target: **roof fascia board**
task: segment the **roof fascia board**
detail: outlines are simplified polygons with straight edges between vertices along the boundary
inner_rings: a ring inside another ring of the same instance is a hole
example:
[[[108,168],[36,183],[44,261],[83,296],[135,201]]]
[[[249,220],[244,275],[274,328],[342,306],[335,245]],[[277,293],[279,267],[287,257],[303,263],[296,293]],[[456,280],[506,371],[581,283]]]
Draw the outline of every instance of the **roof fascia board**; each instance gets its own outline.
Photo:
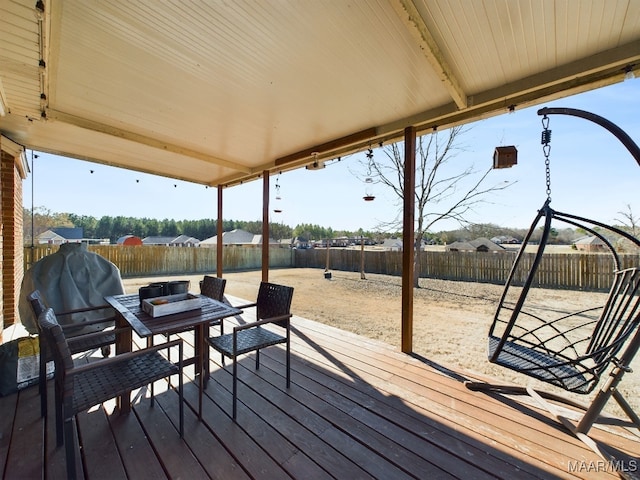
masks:
[[[0,150],[5,151],[14,158],[15,165],[22,179],[28,178],[27,177],[29,170],[25,149],[23,146],[0,134]]]
[[[40,152],[83,161],[114,167],[147,174],[184,181],[186,182],[211,186],[210,184],[204,181],[198,181],[191,178],[175,175],[166,174],[150,169],[145,169],[130,165],[124,165],[85,155],[80,155],[65,151],[50,148],[45,145],[39,145],[35,143],[34,144],[30,144],[29,149]]]

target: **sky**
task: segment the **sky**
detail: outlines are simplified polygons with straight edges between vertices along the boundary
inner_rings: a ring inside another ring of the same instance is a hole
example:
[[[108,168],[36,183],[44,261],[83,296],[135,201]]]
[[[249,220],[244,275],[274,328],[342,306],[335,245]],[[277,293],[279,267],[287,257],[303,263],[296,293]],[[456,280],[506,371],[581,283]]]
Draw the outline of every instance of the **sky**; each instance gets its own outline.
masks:
[[[581,109],[603,117],[618,126],[640,145],[640,79],[636,78],[592,91],[472,123],[460,141],[462,149],[449,166],[457,171],[472,166],[473,171],[482,172],[491,167],[495,146],[514,145],[518,151],[518,164],[512,168],[492,170],[487,177],[487,185],[513,184],[504,190],[491,194],[466,217],[473,223],[490,223],[509,228],[527,228],[546,198],[544,156],[540,140],[542,127],[537,110],[542,107],[563,107]],[[42,207],[57,213],[65,212],[96,217],[111,216],[183,220],[193,220],[217,217],[217,189],[191,183],[28,150],[26,155],[33,172],[24,182],[23,202],[25,208]],[[635,215],[640,215],[640,167],[619,140],[602,127],[585,119],[564,115],[549,115],[549,127],[552,131],[550,157],[552,206],[557,210],[612,223],[624,218],[620,212],[628,212],[628,204]],[[362,152],[328,164],[325,169],[312,171],[304,168],[271,176],[271,206],[283,212],[271,214],[271,221],[293,227],[303,223],[347,231],[374,230],[397,217],[400,206],[392,192],[380,185],[366,185],[361,178],[367,175],[359,162],[366,155]],[[223,219],[253,221],[262,219],[262,180],[224,189]],[[443,221],[433,225],[432,232],[457,229],[460,225],[453,221]],[[366,192],[377,197],[370,203],[362,200]],[[276,180],[279,185],[280,200],[276,200]],[[374,156],[385,154],[378,148],[374,148]]]

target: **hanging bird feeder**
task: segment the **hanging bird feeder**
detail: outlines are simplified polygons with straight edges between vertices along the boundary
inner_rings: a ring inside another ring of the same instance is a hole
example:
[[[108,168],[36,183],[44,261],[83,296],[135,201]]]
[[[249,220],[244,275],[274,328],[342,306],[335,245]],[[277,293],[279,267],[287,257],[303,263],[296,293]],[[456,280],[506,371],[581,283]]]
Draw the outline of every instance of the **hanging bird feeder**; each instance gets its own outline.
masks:
[[[274,213],[282,213],[282,207],[281,202],[280,189],[279,178],[280,174],[279,173],[277,178],[275,186],[276,192],[275,200]]]
[[[371,175],[371,164],[373,160],[373,152],[370,147],[366,155],[368,160],[369,166],[368,176],[364,179],[365,185],[365,194],[362,199],[367,202],[373,201],[376,197],[371,193],[370,188],[373,183],[373,178],[369,175]]]

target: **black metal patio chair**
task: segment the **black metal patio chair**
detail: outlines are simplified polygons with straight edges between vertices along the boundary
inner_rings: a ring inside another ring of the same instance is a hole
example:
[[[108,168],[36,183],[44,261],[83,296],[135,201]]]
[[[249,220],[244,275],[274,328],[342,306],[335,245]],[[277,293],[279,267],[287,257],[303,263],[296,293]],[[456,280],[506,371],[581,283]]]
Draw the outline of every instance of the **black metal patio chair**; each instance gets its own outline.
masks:
[[[72,355],[99,349],[106,358],[109,354],[111,345],[115,344],[117,334],[120,330],[113,329],[102,331],[88,337],[86,333],[77,333],[77,329],[73,326],[67,325],[60,325],[68,341],[70,351]],[[53,360],[52,352],[47,348],[47,342],[43,341],[42,333],[37,322],[40,355],[39,356],[39,389],[41,404],[41,416],[46,416],[47,410],[47,379],[46,364]],[[35,290],[28,295],[27,299],[33,311],[35,318],[39,318],[40,314],[45,311],[47,307],[39,291]],[[88,307],[67,312],[56,312],[57,317],[95,310],[104,310],[104,306]],[[105,324],[105,319],[83,321],[84,326]]]
[[[224,293],[226,285],[226,279],[215,277],[209,275],[205,275],[199,284],[200,286],[201,294],[205,295],[213,299],[221,302],[224,301]]]
[[[233,420],[236,421],[237,405],[237,356],[256,351],[256,369],[259,369],[260,357],[260,349],[277,344],[286,344],[286,387],[290,388],[290,319],[292,315],[290,310],[294,288],[266,282],[261,282],[256,302],[235,307],[242,309],[256,307],[256,321],[240,325],[233,328],[233,332],[207,338],[211,347],[233,360]],[[264,328],[272,325],[284,329],[284,334],[277,333],[271,329]]]
[[[56,437],[58,447],[64,443],[68,478],[76,478],[75,439],[73,420],[76,414],[108,400],[172,375],[179,375],[179,433],[182,438],[184,430],[183,379],[182,373],[183,343],[180,339],[143,349],[80,365],[74,364],[68,342],[52,309],[48,308],[40,314],[38,321],[48,349],[52,352],[56,368],[55,377]],[[159,351],[177,346],[179,353],[178,363],[174,364],[162,356]],[[151,390],[151,406],[154,404],[153,390]],[[86,337],[102,333],[86,334]]]

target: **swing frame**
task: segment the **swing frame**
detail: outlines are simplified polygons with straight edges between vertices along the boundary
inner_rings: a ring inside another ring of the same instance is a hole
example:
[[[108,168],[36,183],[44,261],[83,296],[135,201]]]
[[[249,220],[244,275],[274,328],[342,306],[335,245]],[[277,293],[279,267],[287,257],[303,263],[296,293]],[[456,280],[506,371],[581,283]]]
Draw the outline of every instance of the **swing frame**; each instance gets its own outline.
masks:
[[[467,387],[472,390],[505,394],[529,395],[541,402],[573,433],[584,440],[588,439],[587,434],[612,395],[639,431],[640,419],[617,388],[625,373],[631,372],[630,364],[640,348],[640,267],[622,268],[620,257],[611,243],[596,227],[615,233],[640,248],[640,240],[618,228],[587,218],[555,211],[550,206],[549,180],[547,183],[548,198],[534,220],[513,263],[489,331],[489,361],[569,391],[581,394],[591,393],[600,382],[603,373],[611,367],[609,376],[588,407],[556,394],[515,386],[495,385],[483,382],[466,382]],[[600,239],[607,247],[614,261],[613,282],[606,302],[590,333],[577,341],[568,337],[579,328],[587,329],[586,323],[563,332],[560,322],[596,309],[588,309],[562,316],[550,322],[522,310],[529,291],[532,286],[546,246],[554,219],[581,228]],[[510,288],[515,286],[515,276],[527,245],[544,216],[544,229],[534,260],[527,275],[518,298],[513,307],[505,305]],[[599,123],[623,142],[640,166],[640,149],[621,129],[602,117],[578,109],[539,109],[540,116],[555,113],[574,115]],[[543,401],[542,397],[586,410],[576,426],[561,415],[550,405]],[[519,327],[518,320],[522,314],[541,323],[530,331]],[[502,310],[512,311],[507,321],[500,316]],[[566,341],[562,349],[555,349],[559,340]],[[550,140],[550,130],[544,139]],[[545,338],[549,331],[553,334]]]

